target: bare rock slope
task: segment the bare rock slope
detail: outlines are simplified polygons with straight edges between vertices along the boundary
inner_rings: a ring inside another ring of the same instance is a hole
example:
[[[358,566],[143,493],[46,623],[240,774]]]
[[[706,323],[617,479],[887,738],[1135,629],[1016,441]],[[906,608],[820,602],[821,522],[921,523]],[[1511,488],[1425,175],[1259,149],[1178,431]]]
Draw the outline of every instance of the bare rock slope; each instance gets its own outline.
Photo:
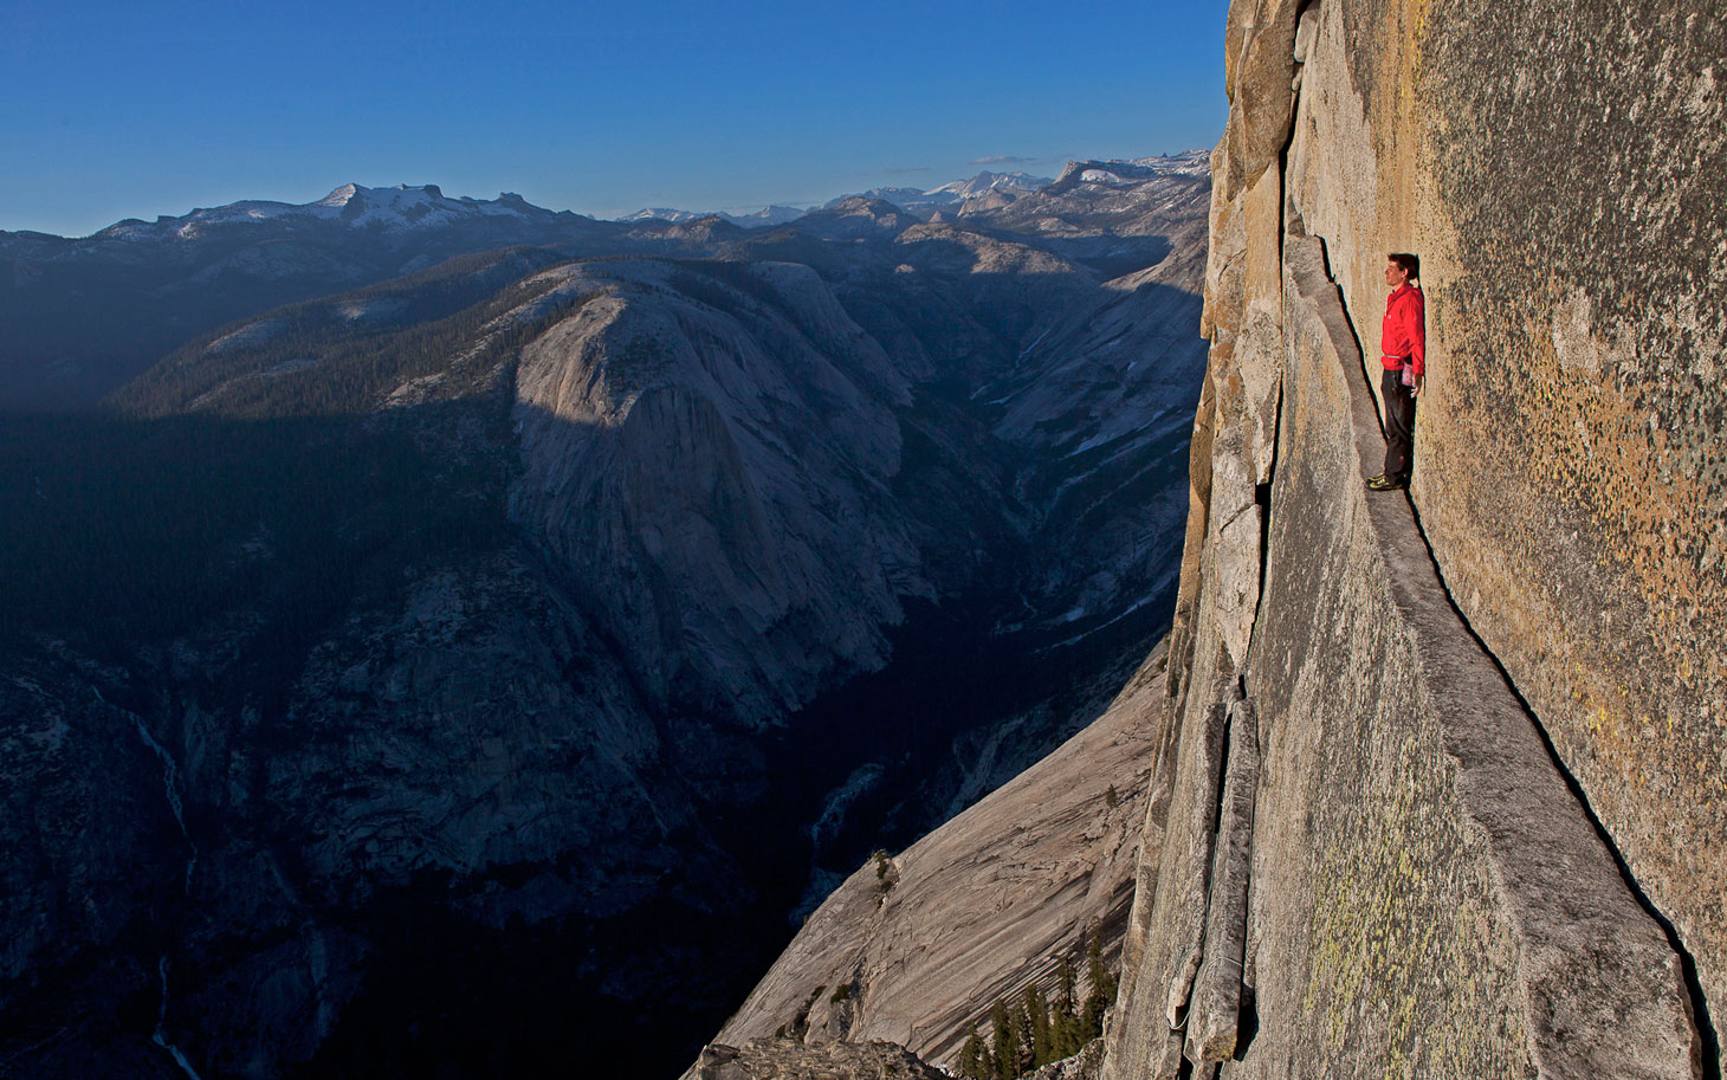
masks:
[[[1720,359],[1727,308],[1715,287],[1727,241],[1727,133],[1719,84],[1727,38],[1717,5],[1690,2],[1649,10],[1597,5],[1235,0],[1226,37],[1231,116],[1215,157],[1205,329],[1213,344],[1193,445],[1188,533],[1120,1004],[1109,1033],[1105,1076],[1716,1077],[1727,994],[1727,787],[1727,578]],[[1387,251],[1422,254],[1430,343],[1410,496],[1367,494],[1361,481],[1380,467],[1377,349]]]
[[[1087,933],[1100,934],[1113,965],[1131,896],[1152,729],[1148,719],[1163,699],[1162,650],[1156,650],[1103,715],[1037,764],[897,856],[868,861],[817,909],[715,1040],[730,1045],[774,1035],[807,1045],[882,1039],[905,1046],[932,1063],[952,1065],[973,1028],[985,1028],[992,1002],[1015,999],[1032,981],[1053,992],[1058,958]]]

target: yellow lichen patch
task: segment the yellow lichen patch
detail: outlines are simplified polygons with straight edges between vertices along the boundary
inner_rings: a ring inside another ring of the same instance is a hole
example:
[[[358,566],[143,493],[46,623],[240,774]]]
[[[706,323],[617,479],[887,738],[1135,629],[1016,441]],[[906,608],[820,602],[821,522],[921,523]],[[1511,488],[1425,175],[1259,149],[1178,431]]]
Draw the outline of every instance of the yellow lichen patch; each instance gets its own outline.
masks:
[[[1356,715],[1372,716],[1357,745],[1371,748],[1358,775],[1346,779],[1359,798],[1320,809],[1316,826],[1327,841],[1312,855],[1313,915],[1309,976],[1302,999],[1304,1012],[1323,1034],[1326,1051],[1359,1075],[1459,1077],[1518,1074],[1526,1062],[1518,1015],[1502,1008],[1513,980],[1515,950],[1508,927],[1496,915],[1493,878],[1474,839],[1459,828],[1450,765],[1432,728],[1379,718],[1369,709]]]

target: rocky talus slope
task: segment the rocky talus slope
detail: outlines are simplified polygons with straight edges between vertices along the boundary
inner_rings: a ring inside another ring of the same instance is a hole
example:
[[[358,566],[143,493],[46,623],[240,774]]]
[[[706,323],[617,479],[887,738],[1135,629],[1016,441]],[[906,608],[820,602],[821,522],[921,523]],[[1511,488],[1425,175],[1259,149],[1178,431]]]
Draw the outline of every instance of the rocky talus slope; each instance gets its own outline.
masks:
[[[830,894],[715,1038],[716,1043],[738,1045],[772,1035],[811,1045],[876,1040],[903,1045],[933,1064],[956,1067],[959,1049],[974,1029],[988,1035],[989,1008],[997,1000],[1012,1002],[1034,981],[1054,996],[1059,956],[1075,956],[1082,935],[1099,935],[1108,966],[1115,966],[1131,897],[1150,755],[1151,717],[1164,698],[1161,648],[1124,687],[1103,715],[1034,766],[896,856],[873,858]]]
[[[878,1041],[838,1043],[807,1046],[786,1039],[762,1038],[740,1047],[721,1045],[706,1048],[690,1075],[697,1080],[860,1080],[939,1080],[946,1074],[919,1060],[902,1046]]]
[[[1192,504],[1120,1003],[1107,1034],[1106,1077],[1718,1077],[1727,992],[1727,427],[1720,381],[1727,263],[1727,26],[1717,4],[1610,5],[1234,0],[1227,29],[1230,120],[1216,153],[1205,325],[1212,352],[1192,450]],[[1377,352],[1387,251],[1422,255],[1430,341],[1410,494],[1369,495],[1361,482],[1381,466]]]

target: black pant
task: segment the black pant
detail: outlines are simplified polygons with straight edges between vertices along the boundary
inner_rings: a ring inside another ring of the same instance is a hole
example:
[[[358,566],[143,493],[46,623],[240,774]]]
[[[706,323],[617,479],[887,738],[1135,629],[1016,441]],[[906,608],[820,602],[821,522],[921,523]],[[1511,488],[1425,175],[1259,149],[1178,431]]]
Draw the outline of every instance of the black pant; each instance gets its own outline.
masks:
[[[1402,385],[1400,371],[1384,370],[1382,377],[1382,393],[1385,406],[1385,428],[1387,443],[1383,472],[1386,477],[1407,477],[1411,462],[1416,400],[1411,388]]]

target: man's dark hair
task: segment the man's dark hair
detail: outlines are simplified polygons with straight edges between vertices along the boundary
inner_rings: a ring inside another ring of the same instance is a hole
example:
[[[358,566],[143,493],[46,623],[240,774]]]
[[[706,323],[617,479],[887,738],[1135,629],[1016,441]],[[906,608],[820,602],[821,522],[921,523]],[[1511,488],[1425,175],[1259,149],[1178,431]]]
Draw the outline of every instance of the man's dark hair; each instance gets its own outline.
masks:
[[[1411,253],[1393,252],[1388,255],[1388,260],[1407,272],[1410,279],[1420,279],[1420,264],[1419,257]]]

